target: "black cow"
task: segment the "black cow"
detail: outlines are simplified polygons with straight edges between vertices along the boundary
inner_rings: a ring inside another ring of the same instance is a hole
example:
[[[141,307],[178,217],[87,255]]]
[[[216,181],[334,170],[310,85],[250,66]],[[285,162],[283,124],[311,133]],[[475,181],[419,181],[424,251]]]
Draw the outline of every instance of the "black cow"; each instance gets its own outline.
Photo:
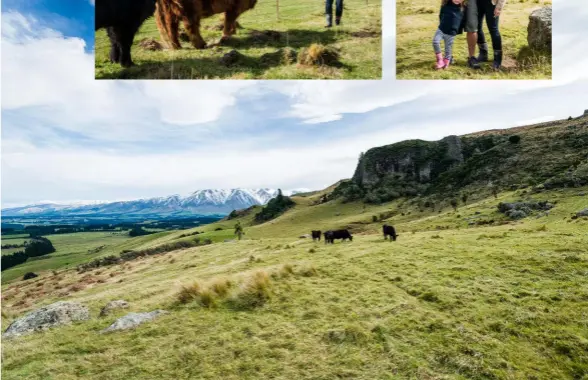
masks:
[[[154,14],[156,0],[96,0],[95,5],[95,30],[106,28],[111,45],[109,57],[111,62],[118,63],[125,68],[133,65],[131,57],[131,48],[136,32],[145,20]]]
[[[396,241],[397,235],[394,227],[390,225],[383,225],[383,232],[385,240],[386,240],[389,235],[390,237],[390,241]]]
[[[349,239],[349,241],[352,241],[353,237],[347,229],[341,229],[343,230],[328,231],[324,233],[325,243],[325,244],[329,243],[334,244],[334,240],[336,239],[340,239],[344,240]]]
[[[321,231],[319,230],[312,230],[311,233],[313,241],[317,240],[320,241],[321,237]]]

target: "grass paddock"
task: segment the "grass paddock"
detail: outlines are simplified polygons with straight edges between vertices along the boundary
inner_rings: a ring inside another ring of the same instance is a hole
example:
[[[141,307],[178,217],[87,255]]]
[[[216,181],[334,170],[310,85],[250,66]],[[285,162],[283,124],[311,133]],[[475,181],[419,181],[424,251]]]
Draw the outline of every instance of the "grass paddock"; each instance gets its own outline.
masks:
[[[536,52],[529,49],[527,39],[527,29],[530,13],[534,10],[551,4],[551,0],[508,0],[500,20],[500,31],[502,36],[504,57],[503,68],[499,73],[492,70],[492,49],[490,37],[484,20],[484,29],[489,48],[490,62],[483,64],[482,70],[472,70],[467,67],[468,50],[465,33],[457,36],[453,48],[455,63],[445,70],[434,70],[435,57],[432,45],[432,38],[439,25],[440,0],[397,0],[397,62],[397,79],[439,79],[462,80],[466,79],[481,80],[490,79],[503,80],[514,79],[529,80],[552,79],[552,62],[550,53]]]

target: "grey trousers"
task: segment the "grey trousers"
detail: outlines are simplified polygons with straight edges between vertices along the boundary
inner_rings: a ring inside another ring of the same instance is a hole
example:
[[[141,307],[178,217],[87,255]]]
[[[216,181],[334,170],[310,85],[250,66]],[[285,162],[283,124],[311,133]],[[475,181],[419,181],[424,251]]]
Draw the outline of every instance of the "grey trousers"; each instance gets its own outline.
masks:
[[[435,33],[433,40],[433,47],[436,54],[442,53],[441,46],[441,41],[444,40],[445,44],[445,58],[450,59],[452,58],[452,49],[455,38],[456,37],[452,35],[448,35],[444,33],[439,29]]]

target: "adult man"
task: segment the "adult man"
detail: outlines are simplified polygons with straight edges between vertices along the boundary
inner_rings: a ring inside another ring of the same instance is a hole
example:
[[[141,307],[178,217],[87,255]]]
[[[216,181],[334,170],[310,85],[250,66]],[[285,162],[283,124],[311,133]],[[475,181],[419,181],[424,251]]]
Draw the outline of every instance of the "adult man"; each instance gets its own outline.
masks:
[[[480,69],[480,64],[475,56],[476,50],[476,45],[478,41],[478,31],[480,23],[478,12],[478,0],[467,0],[466,17],[466,21],[465,30],[467,35],[468,53],[468,59],[467,63],[470,68],[476,69]]]

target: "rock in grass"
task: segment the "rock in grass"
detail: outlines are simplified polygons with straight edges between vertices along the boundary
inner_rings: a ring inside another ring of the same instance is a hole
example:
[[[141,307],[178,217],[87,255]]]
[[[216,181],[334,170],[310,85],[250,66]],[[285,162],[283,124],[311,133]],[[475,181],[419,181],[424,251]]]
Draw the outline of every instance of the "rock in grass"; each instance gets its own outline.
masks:
[[[141,324],[153,320],[161,315],[169,313],[164,310],[154,310],[154,311],[142,313],[130,313],[118,319],[112,324],[107,328],[101,331],[103,333],[120,330],[125,330],[134,328]]]
[[[88,308],[80,303],[60,301],[28,313],[23,317],[18,319],[11,323],[3,334],[3,338],[9,338],[19,336],[46,329],[63,325],[68,325],[75,321],[90,320],[90,314]]]
[[[588,208],[586,209],[585,209],[581,211],[577,212],[576,216],[579,217],[588,217]]]
[[[126,301],[122,300],[115,300],[109,302],[101,309],[100,316],[105,316],[109,314],[114,310],[128,308],[130,304]]]
[[[552,45],[552,7],[545,7],[540,9],[539,9],[532,12],[529,18],[528,31],[528,43],[531,48],[537,50],[544,50],[551,51]]]

